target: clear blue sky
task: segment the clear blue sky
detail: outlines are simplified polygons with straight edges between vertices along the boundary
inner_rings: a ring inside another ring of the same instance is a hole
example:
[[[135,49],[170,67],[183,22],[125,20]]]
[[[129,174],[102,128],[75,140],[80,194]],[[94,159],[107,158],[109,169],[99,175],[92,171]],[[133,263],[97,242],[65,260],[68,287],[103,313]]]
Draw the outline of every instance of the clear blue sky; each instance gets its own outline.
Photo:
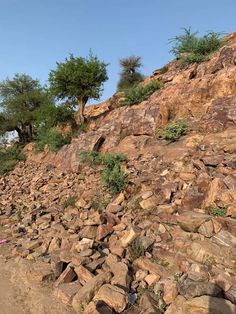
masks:
[[[25,73],[41,80],[42,83],[46,83],[49,71],[55,67],[57,61],[63,61],[71,52],[75,55],[87,56],[90,48],[101,59],[109,64],[109,80],[105,85],[105,89],[101,101],[112,95],[115,90],[118,79],[119,68],[118,59],[134,54],[142,57],[144,66],[142,70],[145,75],[149,75],[154,70],[162,66],[172,58],[169,52],[168,40],[180,32],[181,27],[192,26],[193,30],[199,30],[201,34],[207,30],[230,32],[236,31],[236,0],[129,0],[0,0],[0,80],[11,77],[16,73]]]

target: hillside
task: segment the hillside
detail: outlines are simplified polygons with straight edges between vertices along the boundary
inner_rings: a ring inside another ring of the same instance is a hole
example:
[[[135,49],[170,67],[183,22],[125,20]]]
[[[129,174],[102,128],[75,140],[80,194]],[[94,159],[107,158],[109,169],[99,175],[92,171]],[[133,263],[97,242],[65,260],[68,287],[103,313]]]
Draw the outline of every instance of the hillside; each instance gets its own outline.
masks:
[[[0,177],[0,236],[10,242],[1,244],[2,256],[19,266],[19,271],[25,269],[25,280],[34,285],[48,285],[54,296],[77,313],[93,314],[100,313],[128,313],[147,314],[156,313],[179,314],[231,314],[236,313],[236,87],[236,32],[228,36],[225,46],[211,56],[211,60],[181,68],[177,60],[156,71],[145,82],[158,80],[163,83],[163,88],[153,93],[145,102],[129,107],[121,106],[121,97],[118,93],[101,105],[87,107],[85,114],[88,120],[87,129],[76,136],[56,154],[48,151],[35,154],[32,143],[23,148],[28,160],[19,163],[14,170]],[[113,195],[104,188],[100,174],[104,165],[82,162],[78,156],[82,151],[95,151],[102,154],[117,153],[125,155],[127,160],[121,162],[121,168],[126,174],[127,185],[121,193]],[[160,138],[161,131],[172,120],[186,121],[189,130],[178,141],[170,142]],[[31,313],[56,313],[58,308],[46,303]]]

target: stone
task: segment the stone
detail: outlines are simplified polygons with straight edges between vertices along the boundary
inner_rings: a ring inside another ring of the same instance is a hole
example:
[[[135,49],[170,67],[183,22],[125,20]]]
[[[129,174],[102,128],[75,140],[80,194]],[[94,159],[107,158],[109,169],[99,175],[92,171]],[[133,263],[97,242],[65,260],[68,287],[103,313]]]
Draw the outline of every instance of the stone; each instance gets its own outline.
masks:
[[[140,257],[134,261],[133,264],[134,266],[143,270],[145,270],[151,273],[155,274],[160,277],[165,276],[166,272],[166,271],[163,266],[159,265],[158,264],[153,262],[149,259],[146,257]]]
[[[122,247],[125,248],[136,239],[138,235],[135,230],[131,227],[128,231],[126,231],[122,238],[120,240]]]
[[[139,304],[140,314],[161,314],[161,311],[159,310],[159,306],[157,301],[149,294],[151,293],[146,292],[145,293],[141,295],[140,301]]]
[[[195,264],[192,264],[188,272],[188,278],[194,281],[198,281],[199,282],[203,281],[208,281],[209,277],[208,272],[208,267],[205,265],[197,264],[193,263]]]
[[[143,200],[145,200],[149,198],[153,195],[153,193],[151,190],[147,191],[141,194],[143,195],[141,196]]]
[[[74,267],[74,270],[78,277],[79,282],[80,281],[82,280],[83,282],[87,282],[93,278],[94,276],[88,269],[81,265],[77,267]]]
[[[78,252],[84,251],[88,249],[91,249],[93,246],[94,240],[86,238],[84,238],[80,241],[78,241],[80,242],[76,244],[76,248]]]
[[[231,287],[231,288],[225,292],[225,297],[234,304],[236,304],[236,285],[232,286]]]
[[[83,314],[114,314],[113,310],[107,306],[104,302],[90,302],[83,312]]]
[[[150,274],[146,276],[145,276],[144,280],[146,281],[149,286],[154,285],[160,278],[161,277],[155,274]]]
[[[164,283],[164,292],[163,299],[167,305],[171,304],[176,298],[178,294],[179,290],[178,283],[171,280],[165,280]]]
[[[222,230],[216,234],[212,237],[212,241],[216,243],[217,244],[227,247],[236,247],[236,237],[231,234],[230,232],[223,230]]]
[[[76,279],[76,274],[73,268],[69,266],[66,267],[68,268],[66,268],[55,282],[54,285],[54,287],[58,287],[60,284],[72,282],[75,277]]]
[[[111,273],[107,272],[109,273],[103,273],[99,274],[92,279],[83,286],[74,297],[72,301],[72,306],[74,310],[78,313],[84,309],[91,301],[94,297],[97,292],[103,284],[108,283],[109,283],[112,277]]]
[[[199,227],[198,231],[199,233],[208,238],[211,238],[214,234],[214,227],[212,221],[213,220],[210,220],[205,222]]]
[[[113,232],[113,224],[109,223],[105,224],[103,224],[98,226],[97,231],[96,240],[99,241],[100,241],[105,238],[105,237]]]
[[[152,196],[148,198],[143,200],[139,203],[142,209],[146,210],[150,210],[154,208],[158,205],[159,205],[156,196],[152,195],[154,196]]]
[[[177,219],[178,222],[180,226],[184,231],[193,232],[197,232],[199,227],[205,222],[211,219],[211,216],[209,215],[204,214],[196,212],[186,211],[178,216]]]
[[[52,269],[51,268],[50,264],[38,261],[34,263],[33,262],[32,266],[27,269],[26,275],[29,280],[37,283],[44,282],[52,281],[55,277],[55,275]]]
[[[87,226],[85,226],[80,232],[80,234],[82,238],[95,239],[97,235],[97,231],[98,227],[97,226],[89,225]]]
[[[78,281],[74,281],[74,282],[58,284],[60,285],[54,289],[54,295],[61,300],[64,304],[69,305],[71,305],[72,300],[74,296],[79,290],[82,286],[81,285]]]
[[[206,296],[197,297],[191,300],[185,300],[182,296],[178,296],[176,299],[170,306],[165,313],[166,314],[211,314],[209,313],[216,314],[231,314],[236,313],[236,306],[229,301],[225,300],[225,299]]]
[[[95,297],[94,296],[94,301],[102,301],[106,304],[112,308],[118,313],[119,313],[123,312],[126,307],[128,303],[128,296],[126,292],[120,288],[113,285],[108,284],[104,284],[99,290]]]
[[[221,292],[221,288],[215,284],[214,283],[206,282],[202,282],[192,281],[188,279],[184,281],[180,288],[180,294],[186,298],[187,299],[189,299],[206,295],[214,297],[218,296]]]

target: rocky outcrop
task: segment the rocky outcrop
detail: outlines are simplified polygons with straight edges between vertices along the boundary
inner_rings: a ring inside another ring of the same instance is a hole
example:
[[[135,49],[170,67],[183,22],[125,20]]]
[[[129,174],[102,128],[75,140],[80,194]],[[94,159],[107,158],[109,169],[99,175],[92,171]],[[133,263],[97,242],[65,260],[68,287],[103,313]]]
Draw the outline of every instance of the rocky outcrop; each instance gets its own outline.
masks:
[[[131,107],[121,107],[121,95],[116,96],[103,105],[87,108],[88,129],[75,137],[70,145],[63,147],[56,155],[47,151],[35,155],[32,143],[26,147],[27,161],[19,163],[13,171],[0,178],[0,233],[9,243],[2,242],[11,250],[7,257],[17,260],[30,260],[33,266],[28,275],[34,283],[52,281],[54,295],[78,313],[138,313],[234,313],[236,301],[236,252],[236,152],[235,137],[236,51],[235,34],[228,37],[228,43],[207,62],[181,69],[177,62],[170,63],[164,71],[156,71],[149,80],[158,79],[164,83],[163,89],[156,92],[146,101]],[[77,154],[83,150],[94,150],[104,152],[121,152],[127,156],[127,162],[121,165],[127,176],[127,185],[125,191],[114,197],[103,187],[100,177],[101,166],[81,164]],[[188,133],[174,144],[158,138],[158,130],[173,118],[187,120],[189,128]]]

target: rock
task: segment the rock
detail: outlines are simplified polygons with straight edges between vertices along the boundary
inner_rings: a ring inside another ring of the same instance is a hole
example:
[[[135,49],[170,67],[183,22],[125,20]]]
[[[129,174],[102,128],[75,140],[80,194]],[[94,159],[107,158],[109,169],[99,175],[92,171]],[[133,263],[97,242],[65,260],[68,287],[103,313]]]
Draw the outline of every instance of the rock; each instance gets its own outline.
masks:
[[[153,193],[150,189],[149,191],[144,192],[141,197],[142,197],[143,200],[145,200],[149,198],[153,195]]]
[[[150,294],[146,292],[147,293],[142,294],[140,300],[139,304],[140,314],[161,314],[161,312],[159,309],[158,303]]]
[[[231,288],[225,292],[225,297],[234,304],[236,304],[236,285],[232,286]]]
[[[208,238],[211,238],[214,234],[214,226],[212,222],[212,220],[210,220],[205,222],[199,227],[198,231],[199,233]]]
[[[121,192],[112,202],[113,205],[120,205],[124,202],[125,198],[125,196],[123,192]]]
[[[179,290],[178,284],[176,282],[169,280],[165,280],[164,283],[164,292],[163,299],[167,305],[171,304],[176,298],[178,294]]]
[[[90,302],[84,311],[83,314],[112,314],[114,313],[112,309],[107,306],[104,302]]]
[[[74,282],[58,284],[60,285],[54,289],[54,295],[61,300],[64,304],[69,305],[71,305],[72,300],[74,296],[79,290],[82,287],[81,284],[77,281]]]
[[[157,197],[153,195],[154,196],[152,196],[148,198],[143,200],[139,203],[142,209],[146,210],[150,210],[154,208],[155,208],[158,204],[159,206]]]
[[[108,235],[112,233],[113,231],[113,224],[109,223],[105,224],[103,224],[98,226],[97,230],[97,234],[96,237],[97,241],[100,241]]]
[[[68,268],[66,268],[55,282],[54,285],[54,287],[58,287],[60,284],[72,282],[75,277],[76,279],[76,274],[73,268],[69,266],[66,267]]]
[[[220,245],[228,247],[236,247],[236,237],[235,237],[230,233],[228,231],[222,230],[220,232],[213,236],[212,241]]]
[[[91,280],[94,276],[90,271],[83,266],[81,265],[82,266],[75,267],[74,270],[78,277],[78,280],[83,282],[87,282]]]
[[[137,259],[133,262],[133,264],[134,266],[139,268],[143,270],[149,271],[149,272],[157,275],[158,276],[165,276],[166,272],[163,266],[157,264],[153,262],[149,259],[145,257],[141,257]]]
[[[122,247],[125,248],[136,239],[138,235],[135,230],[131,227],[124,235],[120,240]]]
[[[208,267],[205,265],[196,264],[192,264],[189,271],[188,272],[188,278],[194,281],[202,282],[207,281],[208,281],[209,277],[208,272]]]
[[[83,238],[77,245],[76,243],[76,248],[78,252],[84,251],[88,249],[91,249],[93,246],[94,240],[86,238]]]
[[[149,286],[154,285],[160,278],[161,277],[155,274],[150,274],[146,276],[145,276],[144,280],[146,281]]]
[[[187,299],[189,299],[202,296],[205,295],[216,297],[217,296],[221,293],[221,288],[218,286],[212,283],[208,282],[202,282],[192,281],[188,279],[185,281],[184,281],[180,288],[180,294],[186,298]]]
[[[178,216],[177,220],[180,226],[184,231],[193,232],[197,232],[199,227],[205,222],[211,219],[211,216],[209,215],[204,214],[196,212],[186,211]]]
[[[197,297],[191,300],[185,300],[182,296],[178,296],[176,299],[170,306],[165,313],[166,314],[201,314],[231,314],[236,313],[236,306],[231,303],[231,302],[224,299],[207,296],[205,296]]]
[[[80,232],[81,237],[91,239],[95,239],[97,235],[97,228],[98,230],[97,226],[95,226],[89,225],[91,226],[87,226],[83,228]]]
[[[27,278],[31,281],[40,283],[41,282],[45,282],[52,281],[55,277],[55,275],[52,270],[50,264],[38,261],[34,263],[33,263],[31,267],[29,267],[26,274]]]
[[[90,302],[94,297],[94,296],[102,285],[110,282],[112,276],[111,273],[102,273],[98,275],[97,275],[83,286],[74,297],[72,302],[72,306],[74,310],[78,313],[84,309]]]
[[[94,301],[102,301],[112,308],[118,313],[121,313],[126,307],[128,303],[128,296],[126,292],[120,288],[117,287],[109,284],[105,284],[99,289],[98,293],[94,296]]]

